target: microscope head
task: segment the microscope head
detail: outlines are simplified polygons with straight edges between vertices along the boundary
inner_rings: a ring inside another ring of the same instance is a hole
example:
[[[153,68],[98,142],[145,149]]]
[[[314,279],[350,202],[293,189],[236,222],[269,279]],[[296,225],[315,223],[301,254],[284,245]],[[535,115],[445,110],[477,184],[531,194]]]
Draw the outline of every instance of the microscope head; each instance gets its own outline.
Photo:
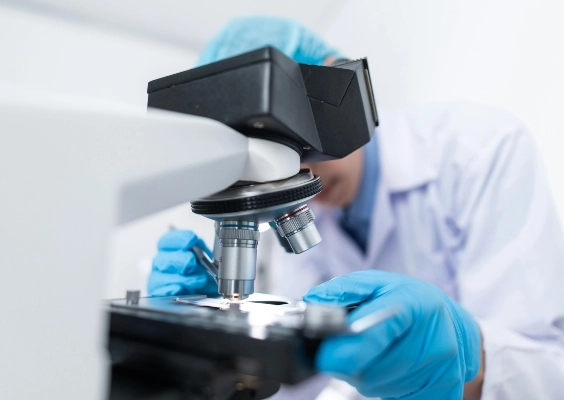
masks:
[[[161,109],[210,118],[226,124],[246,136],[268,140],[288,146],[299,153],[302,162],[311,162],[342,158],[369,142],[378,123],[378,117],[372,90],[367,59],[343,62],[332,66],[321,66],[298,64],[273,47],[266,47],[149,82],[148,87],[148,106]]]
[[[346,156],[369,142],[378,123],[378,118],[366,59],[344,62],[329,67],[298,64],[274,48],[266,47],[153,81],[148,86],[148,106],[214,119],[227,125],[249,138],[249,143],[270,142],[271,146],[259,147],[262,154],[249,164],[251,181],[246,177],[225,190],[205,198],[192,202],[192,211],[216,221],[216,233],[220,246],[220,254],[215,254],[219,292],[226,298],[234,300],[244,299],[253,293],[256,270],[256,250],[260,235],[257,225],[267,222],[278,231],[281,244],[289,251],[298,254],[311,248],[322,240],[315,226],[313,213],[306,203],[322,190],[321,179],[305,169],[294,175],[300,162],[315,162],[341,158]],[[291,175],[281,176],[275,173],[264,173],[261,159],[277,165],[296,163]]]

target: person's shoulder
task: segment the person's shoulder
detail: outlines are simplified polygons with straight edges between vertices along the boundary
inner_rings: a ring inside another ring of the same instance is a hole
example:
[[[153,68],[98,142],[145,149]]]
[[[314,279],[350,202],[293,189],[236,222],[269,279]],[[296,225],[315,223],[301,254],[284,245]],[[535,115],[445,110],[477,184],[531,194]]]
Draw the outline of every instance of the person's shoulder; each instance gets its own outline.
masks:
[[[527,127],[521,120],[508,111],[499,107],[469,102],[454,102],[443,104],[437,104],[405,108],[401,110],[384,110],[380,113],[381,125],[378,132],[383,166],[393,189],[404,189],[429,181],[443,178],[450,171],[463,169],[474,160],[484,158],[480,155],[495,153],[495,149],[524,133],[527,133]]]
[[[501,107],[467,101],[456,102],[416,107],[406,110],[404,116],[409,122],[409,126],[417,136],[437,144],[442,143],[462,146],[468,149],[477,151],[494,144],[507,137],[517,135],[527,131],[525,123],[509,111]]]

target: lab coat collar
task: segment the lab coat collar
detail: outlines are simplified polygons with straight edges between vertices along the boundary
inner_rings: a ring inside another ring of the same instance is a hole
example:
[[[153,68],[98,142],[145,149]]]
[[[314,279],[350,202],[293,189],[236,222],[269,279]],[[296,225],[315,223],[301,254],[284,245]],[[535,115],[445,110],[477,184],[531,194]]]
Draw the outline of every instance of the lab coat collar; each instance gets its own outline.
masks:
[[[374,268],[377,264],[377,259],[391,234],[395,230],[396,222],[392,204],[394,194],[409,191],[437,179],[438,175],[438,170],[433,161],[434,148],[429,135],[425,130],[428,124],[418,123],[418,118],[407,118],[407,114],[384,110],[380,113],[382,125],[377,131],[380,151],[380,178],[371,226],[366,255],[367,268]]]
[[[334,258],[325,261],[325,267],[329,272],[328,279],[358,270],[375,269],[377,264],[377,259],[390,235],[394,231],[396,224],[391,202],[390,192],[386,180],[380,180],[375,199],[374,210],[370,224],[370,230],[366,252],[362,251],[354,241],[340,226],[341,210],[328,208],[318,205],[314,206],[316,215],[321,216],[319,226],[323,239],[333,243],[338,243],[339,249]]]
[[[429,182],[437,179],[438,173],[432,162],[432,147],[429,141],[429,136],[415,130],[405,117],[398,113],[384,112],[380,114],[383,125],[378,129],[380,153],[380,176],[371,223],[367,249],[365,254],[342,229],[339,223],[341,214],[341,210],[333,210],[322,207],[317,209],[323,217],[323,235],[330,243],[339,243],[340,250],[334,260],[330,260],[326,266],[333,277],[357,270],[375,269],[378,265],[378,259],[390,236],[395,231],[396,221],[392,204],[394,195],[403,192],[419,187]]]
[[[389,184],[386,178],[382,177],[379,183],[376,195],[376,199],[374,208],[375,212],[371,221],[370,230],[366,252],[366,261],[368,261],[368,268],[374,268],[374,264],[389,236],[395,228],[396,222],[391,203],[391,194],[389,188]]]
[[[433,146],[430,139],[431,135],[425,134],[424,125],[416,126],[418,118],[409,118],[404,114],[385,110],[380,113],[382,124],[377,133],[379,137],[381,172],[382,180],[387,182],[388,190],[392,193],[406,191],[421,186],[430,181],[437,179],[438,173],[437,168],[433,163]],[[375,213],[380,214],[379,208]]]

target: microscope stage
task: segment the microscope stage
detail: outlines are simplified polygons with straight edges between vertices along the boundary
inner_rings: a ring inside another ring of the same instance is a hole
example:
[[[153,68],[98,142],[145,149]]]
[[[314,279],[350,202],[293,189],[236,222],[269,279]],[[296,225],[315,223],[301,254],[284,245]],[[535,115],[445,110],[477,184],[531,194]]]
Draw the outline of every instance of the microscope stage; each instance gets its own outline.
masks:
[[[201,295],[140,298],[137,304],[127,304],[126,299],[109,301],[110,327],[109,349],[115,365],[145,353],[150,359],[155,354],[165,358],[184,358],[192,361],[196,360],[232,366],[238,373],[284,383],[296,383],[314,375],[313,358],[320,339],[309,337],[304,333],[304,304],[300,301],[294,301],[274,296],[254,294],[244,301],[230,303],[222,298],[209,298]]]

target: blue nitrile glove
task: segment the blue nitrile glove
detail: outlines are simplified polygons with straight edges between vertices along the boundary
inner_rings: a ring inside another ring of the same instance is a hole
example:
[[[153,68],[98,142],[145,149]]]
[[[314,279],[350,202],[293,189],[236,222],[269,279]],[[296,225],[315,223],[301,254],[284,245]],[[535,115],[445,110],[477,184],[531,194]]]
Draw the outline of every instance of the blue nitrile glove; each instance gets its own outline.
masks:
[[[325,59],[331,56],[340,58],[339,52],[328,46],[317,36],[296,21],[270,16],[253,16],[249,17],[236,18],[227,23],[224,27],[208,44],[200,55],[197,65],[207,64],[266,46],[272,46],[278,49],[291,58],[300,63],[322,65]]]
[[[148,281],[148,296],[168,296],[192,294],[204,294],[210,296],[218,296],[218,288],[216,283],[203,266],[199,264],[197,257],[191,250],[195,244],[207,253],[211,258],[211,253],[202,240],[192,231],[178,230],[172,230],[161,237],[158,243],[158,253],[153,260],[152,269]]]
[[[464,382],[472,380],[478,373],[481,360],[481,338],[478,326],[471,315],[443,293],[440,289],[431,284],[402,275],[375,270],[355,272],[332,280],[311,289],[304,297],[304,301],[345,306],[360,304],[348,317],[351,322],[380,310],[396,308],[397,314],[357,335],[335,336],[326,339],[322,342],[316,357],[316,367],[321,371],[343,380],[354,386],[363,395],[368,397],[397,398],[413,400],[444,399],[462,399]]]

